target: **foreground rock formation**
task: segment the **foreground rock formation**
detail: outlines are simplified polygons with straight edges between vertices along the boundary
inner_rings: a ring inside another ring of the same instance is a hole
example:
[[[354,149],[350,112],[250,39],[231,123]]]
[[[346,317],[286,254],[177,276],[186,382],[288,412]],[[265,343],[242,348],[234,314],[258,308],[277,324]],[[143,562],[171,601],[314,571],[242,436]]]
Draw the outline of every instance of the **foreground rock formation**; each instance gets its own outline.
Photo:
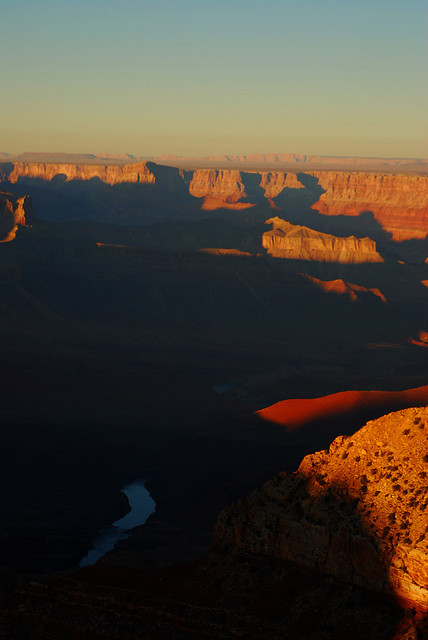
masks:
[[[13,194],[4,192],[0,192],[0,242],[8,242],[13,240],[16,236],[19,226],[24,226],[31,225],[33,220],[31,198],[27,196],[20,198]]]
[[[263,234],[262,242],[263,246],[271,256],[279,258],[325,262],[352,263],[352,264],[368,262],[383,262],[383,259],[376,249],[376,243],[369,238],[344,237],[338,237],[313,230],[307,227],[292,224],[275,216],[275,218],[268,219],[265,224],[273,224],[273,229]]]
[[[42,637],[61,640],[90,637],[132,640],[139,638],[216,640],[220,638],[318,640],[418,640],[428,637],[428,561],[427,528],[428,408],[402,410],[369,423],[351,437],[338,437],[328,450],[306,456],[295,474],[282,473],[243,500],[239,500],[221,513],[216,526],[213,550],[194,562],[174,565],[157,570],[141,562],[139,555],[128,555],[123,565],[118,560],[55,576],[37,578],[17,589],[12,575],[4,573],[0,603],[0,636],[10,638]]]
[[[282,474],[222,512],[216,525],[215,545],[220,548],[236,548],[254,554],[288,560],[323,571],[338,578],[376,591],[392,593],[409,606],[428,611],[428,407],[403,410],[370,422],[353,436],[336,438],[328,450],[305,457],[296,473]]]

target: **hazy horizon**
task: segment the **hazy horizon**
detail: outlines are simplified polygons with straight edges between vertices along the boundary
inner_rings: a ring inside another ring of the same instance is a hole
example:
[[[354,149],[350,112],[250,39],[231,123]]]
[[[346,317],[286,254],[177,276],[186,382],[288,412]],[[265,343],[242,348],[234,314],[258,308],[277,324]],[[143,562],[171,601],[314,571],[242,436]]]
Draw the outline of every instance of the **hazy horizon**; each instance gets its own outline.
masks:
[[[336,0],[270,1],[242,0],[209,2],[160,0],[156,4],[126,0],[119,5],[111,0],[67,3],[46,0],[36,3],[26,0],[3,7],[3,90],[0,149],[14,155],[33,149],[50,152],[110,154],[125,153],[147,157],[173,153],[181,156],[244,155],[274,151],[328,156],[424,158],[427,154],[427,86],[421,61],[425,58],[426,6],[421,0],[344,3]]]
[[[428,153],[423,156],[405,156],[347,155],[317,153],[312,154],[295,151],[261,151],[249,153],[244,152],[240,153],[211,153],[208,151],[205,155],[182,154],[176,153],[172,150],[161,154],[153,155],[138,155],[125,151],[110,152],[104,151],[69,151],[61,149],[56,150],[48,149],[44,150],[36,149],[24,149],[23,151],[13,152],[6,149],[0,149],[0,156],[16,157],[28,155],[39,156],[92,156],[96,158],[129,159],[131,161],[134,159],[138,160],[163,158],[164,159],[192,159],[203,160],[213,158],[249,158],[259,156],[288,156],[324,158],[375,160],[428,160]]]

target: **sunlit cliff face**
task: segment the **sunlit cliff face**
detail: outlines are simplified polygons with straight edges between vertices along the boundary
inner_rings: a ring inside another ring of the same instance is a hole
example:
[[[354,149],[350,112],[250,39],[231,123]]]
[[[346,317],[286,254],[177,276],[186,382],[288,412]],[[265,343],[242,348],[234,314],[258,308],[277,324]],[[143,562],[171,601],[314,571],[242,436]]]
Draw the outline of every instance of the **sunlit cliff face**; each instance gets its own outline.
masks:
[[[267,220],[265,224],[272,224],[272,229],[263,234],[262,243],[268,254],[274,257],[279,258],[348,264],[363,263],[377,263],[385,261],[376,249],[376,243],[368,237],[358,238],[354,236],[344,237],[337,237],[333,235],[320,232],[301,225],[295,225],[276,217]]]
[[[236,170],[199,169],[192,171],[184,171],[148,162],[118,165],[21,162],[0,164],[0,179],[12,183],[37,179],[54,183],[97,179],[111,186],[127,183],[151,185],[185,194],[192,199],[200,199],[202,209],[211,210],[226,208],[238,210],[259,205],[287,213],[297,205],[320,214],[323,218],[342,216],[352,219],[363,215],[370,216],[371,228],[384,233],[397,242],[413,239],[425,239],[428,235],[428,177],[424,175],[401,175],[352,171],[307,171],[303,172],[265,171],[243,172]]]
[[[218,546],[235,546],[249,552],[291,560],[374,590],[393,594],[400,602],[424,612],[428,609],[428,407],[400,411],[370,422],[353,436],[337,438],[327,450],[305,457],[297,472],[291,475],[281,474],[245,499],[223,511],[217,523],[215,541]]]

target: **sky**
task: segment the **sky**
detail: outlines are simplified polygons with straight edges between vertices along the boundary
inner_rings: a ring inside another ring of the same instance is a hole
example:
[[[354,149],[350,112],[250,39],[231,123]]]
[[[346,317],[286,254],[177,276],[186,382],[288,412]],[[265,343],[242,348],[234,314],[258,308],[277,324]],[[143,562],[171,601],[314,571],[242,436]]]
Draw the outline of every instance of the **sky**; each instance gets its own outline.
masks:
[[[75,0],[0,0],[1,34],[0,152],[19,153],[26,151],[93,153],[129,153],[137,156],[272,153],[297,153],[346,156],[428,157],[427,3],[422,0]]]

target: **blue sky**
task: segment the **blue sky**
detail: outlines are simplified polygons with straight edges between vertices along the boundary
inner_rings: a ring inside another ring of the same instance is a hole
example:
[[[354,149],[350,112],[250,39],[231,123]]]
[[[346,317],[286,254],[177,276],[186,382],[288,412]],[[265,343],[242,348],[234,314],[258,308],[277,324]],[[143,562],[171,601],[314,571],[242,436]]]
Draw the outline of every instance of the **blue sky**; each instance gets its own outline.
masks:
[[[26,150],[113,153],[126,152],[146,156],[168,153],[190,155],[292,152],[311,154],[427,157],[427,4],[419,0],[280,0],[164,0],[80,1],[51,0],[0,2],[2,25],[1,53],[3,89],[0,96],[0,151],[21,152]]]

